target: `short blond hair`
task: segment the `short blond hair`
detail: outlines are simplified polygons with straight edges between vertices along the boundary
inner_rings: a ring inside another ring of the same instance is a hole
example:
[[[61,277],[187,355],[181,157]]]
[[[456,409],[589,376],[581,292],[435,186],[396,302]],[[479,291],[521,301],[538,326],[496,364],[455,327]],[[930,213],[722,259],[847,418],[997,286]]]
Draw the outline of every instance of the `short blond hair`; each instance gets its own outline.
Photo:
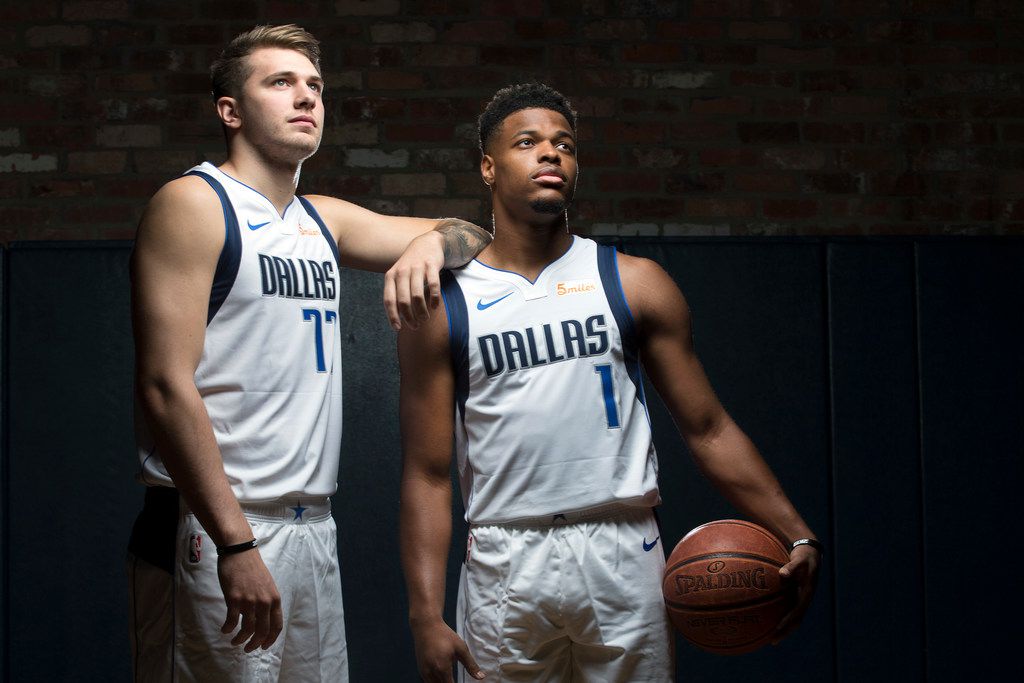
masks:
[[[294,24],[276,26],[262,25],[240,34],[229,43],[210,67],[212,94],[215,101],[224,96],[238,97],[245,81],[253,71],[246,58],[257,49],[267,47],[276,47],[294,50],[307,57],[320,74],[320,52],[319,41],[302,28]]]

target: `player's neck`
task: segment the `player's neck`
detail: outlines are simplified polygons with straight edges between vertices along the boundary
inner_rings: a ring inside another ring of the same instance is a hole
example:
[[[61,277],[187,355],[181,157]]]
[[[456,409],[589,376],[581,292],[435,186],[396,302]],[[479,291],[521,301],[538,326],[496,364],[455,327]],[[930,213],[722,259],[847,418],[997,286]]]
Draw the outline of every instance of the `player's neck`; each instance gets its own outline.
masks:
[[[287,163],[272,160],[247,147],[237,147],[232,149],[227,160],[219,168],[225,173],[251,187],[268,198],[281,214],[293,200],[298,182],[301,164]]]
[[[508,216],[500,216],[495,212],[495,237],[491,244],[480,254],[479,260],[489,266],[518,273],[531,280],[535,280],[543,269],[564,254],[572,243],[573,237],[567,232],[563,215],[549,221],[547,216],[543,222],[529,223],[513,219]]]

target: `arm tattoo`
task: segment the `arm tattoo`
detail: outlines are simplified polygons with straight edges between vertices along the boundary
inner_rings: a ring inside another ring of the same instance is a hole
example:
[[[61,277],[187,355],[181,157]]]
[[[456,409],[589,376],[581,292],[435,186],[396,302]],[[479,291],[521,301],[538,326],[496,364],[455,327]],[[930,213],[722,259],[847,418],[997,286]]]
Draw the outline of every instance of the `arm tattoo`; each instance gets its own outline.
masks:
[[[434,230],[441,233],[443,237],[444,267],[448,269],[459,267],[467,263],[484,249],[492,241],[492,235],[486,230],[474,224],[456,218],[446,218],[439,221]]]

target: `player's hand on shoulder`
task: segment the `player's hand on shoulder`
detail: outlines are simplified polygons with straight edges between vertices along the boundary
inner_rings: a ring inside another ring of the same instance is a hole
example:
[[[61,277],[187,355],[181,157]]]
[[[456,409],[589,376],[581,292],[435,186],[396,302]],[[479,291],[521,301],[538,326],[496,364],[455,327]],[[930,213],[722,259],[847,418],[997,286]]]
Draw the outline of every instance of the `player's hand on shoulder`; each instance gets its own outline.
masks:
[[[444,265],[443,235],[435,231],[429,231],[412,240],[409,245],[391,268],[385,272],[384,304],[391,327],[397,331],[401,329],[403,322],[414,329],[429,318],[431,310],[437,309],[441,301],[440,272]]]
[[[250,652],[261,647],[267,650],[276,640],[283,629],[283,618],[280,595],[275,583],[258,550],[251,550],[218,558],[218,574],[228,613],[220,631],[227,634],[239,629],[230,642],[236,646],[245,643],[244,650]]]
[[[445,622],[438,621],[413,627],[417,663],[421,677],[426,683],[453,683],[452,668],[458,661],[474,679],[482,680],[485,676],[470,653],[466,644]]]
[[[789,562],[780,569],[780,575],[784,582],[795,584],[796,602],[794,606],[786,616],[780,622],[774,644],[778,643],[797,628],[810,605],[816,588],[821,559],[819,551],[808,545],[800,545],[791,552]]]

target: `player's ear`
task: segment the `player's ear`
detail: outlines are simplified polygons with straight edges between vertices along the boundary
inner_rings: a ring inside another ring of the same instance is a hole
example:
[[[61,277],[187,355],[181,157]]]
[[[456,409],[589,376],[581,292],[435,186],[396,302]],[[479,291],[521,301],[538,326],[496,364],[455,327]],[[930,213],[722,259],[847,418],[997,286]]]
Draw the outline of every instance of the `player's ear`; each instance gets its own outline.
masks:
[[[480,170],[484,183],[489,187],[493,187],[494,181],[494,161],[488,154],[483,154],[480,164]]]
[[[225,127],[232,128],[238,128],[241,124],[241,118],[236,98],[224,96],[217,99],[216,106],[218,115]]]

